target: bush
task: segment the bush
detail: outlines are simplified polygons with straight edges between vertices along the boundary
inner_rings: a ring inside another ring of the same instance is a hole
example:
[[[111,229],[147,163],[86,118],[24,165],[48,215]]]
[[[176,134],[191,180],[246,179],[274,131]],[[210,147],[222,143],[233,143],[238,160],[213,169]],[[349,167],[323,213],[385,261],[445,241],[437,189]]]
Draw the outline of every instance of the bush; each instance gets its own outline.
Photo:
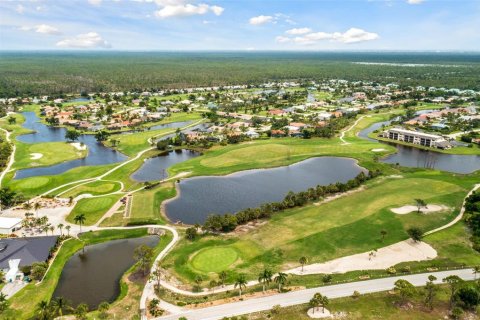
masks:
[[[388,274],[396,274],[397,272],[395,268],[393,267],[388,268],[386,271]]]
[[[38,262],[40,263],[36,263],[32,264],[31,271],[31,277],[35,280],[39,281],[42,279],[46,272],[48,267],[47,263],[43,262]]]

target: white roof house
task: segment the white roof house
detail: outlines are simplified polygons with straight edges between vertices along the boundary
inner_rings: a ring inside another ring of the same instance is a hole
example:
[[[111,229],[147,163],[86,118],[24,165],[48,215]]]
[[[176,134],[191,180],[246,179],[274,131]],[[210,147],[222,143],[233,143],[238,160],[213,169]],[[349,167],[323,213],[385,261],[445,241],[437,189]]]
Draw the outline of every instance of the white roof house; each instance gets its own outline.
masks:
[[[22,219],[18,218],[0,217],[0,234],[10,234],[14,232],[16,230],[20,229],[21,225]]]

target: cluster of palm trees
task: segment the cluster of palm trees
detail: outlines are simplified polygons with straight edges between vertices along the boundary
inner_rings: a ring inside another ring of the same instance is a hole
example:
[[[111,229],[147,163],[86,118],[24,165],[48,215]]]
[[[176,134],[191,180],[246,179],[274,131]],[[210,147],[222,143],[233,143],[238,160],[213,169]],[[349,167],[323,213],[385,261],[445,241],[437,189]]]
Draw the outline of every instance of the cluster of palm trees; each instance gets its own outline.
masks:
[[[83,303],[74,308],[68,300],[62,297],[56,297],[49,302],[45,300],[40,301],[37,305],[36,312],[36,319],[41,320],[45,320],[62,319],[65,314],[74,314],[76,319],[87,319],[87,314],[89,311],[88,305]],[[110,307],[109,303],[103,302],[98,305],[99,317],[103,319],[107,318],[107,312]]]
[[[278,291],[282,293],[282,288],[287,282],[288,274],[280,272],[274,276],[273,272],[269,269],[265,269],[258,275],[258,281],[262,286],[262,292],[264,293],[269,285],[274,281],[278,286]],[[240,297],[242,296],[242,292],[246,289],[248,283],[246,279],[246,274],[239,274],[236,279],[234,284],[234,288],[238,288]]]
[[[65,226],[64,224],[60,223],[55,227],[49,221],[47,216],[38,217],[34,217],[32,212],[25,212],[25,218],[22,222],[22,227],[27,228],[37,228],[38,231],[46,232],[44,233],[48,236],[49,231],[53,235],[56,228],[60,229],[60,235],[63,236],[63,229],[67,230],[68,237],[70,232],[71,227],[69,225]]]
[[[325,308],[328,306],[329,302],[329,298],[319,293],[315,293],[311,300],[310,299],[309,304],[312,309],[312,313],[315,313],[315,310],[319,311],[318,310],[321,306],[322,308],[322,313],[326,312],[325,311]]]

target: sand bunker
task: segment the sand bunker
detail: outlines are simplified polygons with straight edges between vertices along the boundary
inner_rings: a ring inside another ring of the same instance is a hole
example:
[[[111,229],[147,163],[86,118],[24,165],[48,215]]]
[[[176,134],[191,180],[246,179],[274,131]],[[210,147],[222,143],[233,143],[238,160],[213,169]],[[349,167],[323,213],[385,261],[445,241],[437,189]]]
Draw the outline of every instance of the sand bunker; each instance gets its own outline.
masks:
[[[398,208],[392,208],[391,211],[397,214],[407,214],[412,212],[416,212],[418,211],[418,207],[413,205],[408,205]],[[423,213],[427,213],[436,212],[449,209],[448,208],[448,207],[442,205],[438,205],[430,204],[425,207],[424,207],[419,210]]]
[[[322,263],[318,263],[305,266],[303,272],[301,267],[290,270],[285,272],[299,275],[306,274],[315,274],[322,273],[326,274],[337,273],[343,273],[358,270],[383,270],[399,263],[411,261],[421,261],[433,259],[437,256],[436,250],[426,243],[422,242],[415,243],[410,239],[389,246],[378,249],[374,256],[370,256],[370,252],[366,252],[354,255],[348,256]]]
[[[323,318],[329,318],[332,316],[329,310],[328,310],[321,307],[317,308],[312,308],[308,309],[307,314],[310,318],[318,319]]]
[[[376,148],[378,149],[373,149],[370,151],[375,152],[382,152],[387,150],[382,148]]]
[[[43,157],[43,154],[39,153],[31,153],[30,155],[30,159],[33,160],[37,160]]]
[[[84,143],[83,145],[80,143],[72,143],[70,144],[78,150],[82,151],[87,149],[87,147]]]

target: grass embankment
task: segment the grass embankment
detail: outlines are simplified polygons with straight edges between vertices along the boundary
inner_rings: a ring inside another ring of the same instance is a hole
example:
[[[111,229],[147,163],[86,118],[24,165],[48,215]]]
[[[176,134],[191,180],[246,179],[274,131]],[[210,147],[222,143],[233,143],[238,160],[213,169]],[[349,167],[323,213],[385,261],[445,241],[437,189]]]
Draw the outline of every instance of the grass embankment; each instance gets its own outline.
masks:
[[[80,240],[75,238],[67,241],[63,244],[44,279],[38,286],[33,283],[29,284],[10,299],[10,309],[1,315],[7,319],[31,319],[34,315],[36,306],[43,300],[50,300],[57,285],[64,266],[70,257],[76,252],[81,249],[83,245],[89,245],[118,239],[142,237],[147,235],[147,230],[143,228],[138,229],[122,230],[107,230],[85,233],[80,236]]]
[[[151,189],[139,191],[133,195],[132,209],[130,216],[130,221],[143,220],[164,224],[165,220],[161,213],[161,206],[162,202],[175,196],[176,192],[173,182],[166,182],[157,187]]]
[[[78,201],[71,213],[67,216],[66,221],[71,223],[75,223],[74,219],[76,215],[80,214],[84,214],[86,218],[84,225],[88,226],[93,225],[123,196],[122,194],[113,194],[115,195],[110,195],[92,198],[85,198]]]
[[[217,246],[237,251],[238,259],[224,268],[229,270],[230,280],[234,280],[236,273],[245,273],[252,279],[266,266],[276,271],[297,266],[300,256],[307,256],[310,263],[322,262],[344,256],[372,250],[407,239],[406,229],[414,226],[426,231],[444,225],[456,216],[466,193],[478,179],[478,175],[460,176],[434,171],[401,172],[404,178],[388,177],[380,177],[368,183],[363,190],[324,204],[318,205],[313,204],[300,208],[291,209],[275,215],[264,225],[260,226],[249,232],[242,235],[208,236],[192,242],[183,239],[167,258],[166,262],[180,278],[188,282],[194,279],[196,275],[201,275],[206,279],[216,277],[215,270],[209,270],[207,266],[199,266],[198,261],[205,261],[209,259],[200,259],[200,250]],[[396,215],[389,209],[415,203],[413,198],[423,198],[427,203],[445,205],[453,209],[426,215],[415,213],[404,215]],[[387,235],[382,242],[380,230],[387,230]]]

